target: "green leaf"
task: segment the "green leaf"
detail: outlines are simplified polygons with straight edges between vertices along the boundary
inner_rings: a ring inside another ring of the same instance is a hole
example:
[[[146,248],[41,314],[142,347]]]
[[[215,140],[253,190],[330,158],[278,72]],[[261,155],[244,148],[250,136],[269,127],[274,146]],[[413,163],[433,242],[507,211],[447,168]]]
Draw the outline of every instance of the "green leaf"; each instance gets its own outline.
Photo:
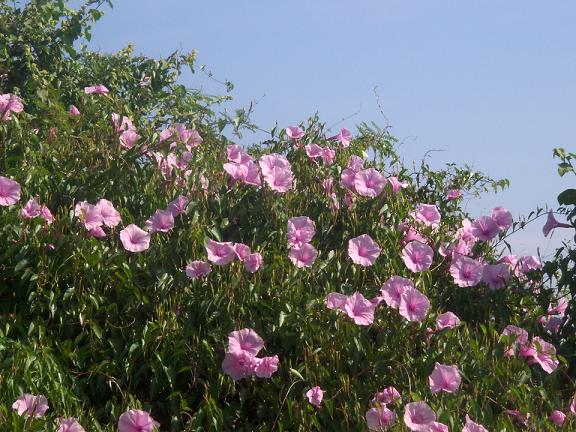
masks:
[[[559,194],[557,199],[560,205],[575,205],[576,203],[576,189],[566,189],[566,190]]]

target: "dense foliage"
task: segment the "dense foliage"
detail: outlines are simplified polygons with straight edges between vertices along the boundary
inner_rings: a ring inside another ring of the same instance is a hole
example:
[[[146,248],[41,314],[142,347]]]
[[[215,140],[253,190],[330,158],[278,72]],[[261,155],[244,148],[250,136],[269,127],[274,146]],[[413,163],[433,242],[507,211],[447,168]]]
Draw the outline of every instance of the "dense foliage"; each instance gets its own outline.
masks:
[[[467,417],[491,430],[553,430],[560,411],[568,414],[574,391],[574,303],[562,301],[576,295],[573,274],[574,252],[568,248],[542,269],[536,257],[501,256],[508,235],[519,227],[501,207],[491,215],[466,215],[461,200],[508,184],[453,165],[433,172],[424,161],[414,168],[403,164],[389,130],[372,123],[359,125],[352,138],[346,129],[331,137],[317,116],[296,127],[271,131],[267,140],[242,150],[228,138],[251,124],[241,109],[234,118],[216,112],[228,96],[210,96],[179,84],[178,77],[188,67],[194,72],[194,55],[176,53],[160,61],[133,54],[130,47],[111,55],[92,52],[83,46],[104,2],[89,1],[76,11],[62,1],[36,0],[17,7],[0,0],[0,107],[0,386],[0,424],[3,430],[54,430],[59,418],[75,417],[88,430],[116,431],[119,417],[131,408],[146,411],[166,430],[366,430],[376,416],[398,417],[389,430],[409,430],[403,413],[423,400],[434,410],[438,424],[422,426],[420,430],[462,430]],[[230,371],[225,360],[240,355],[229,346],[229,333],[252,328],[266,344],[257,355],[278,362],[277,369]],[[42,417],[20,415],[13,403],[25,393],[45,396],[50,407]],[[435,381],[437,364],[455,366],[459,379],[439,384]],[[394,276],[406,278],[404,289],[395,306],[386,288]],[[502,334],[509,324],[527,330],[530,340]],[[391,385],[402,395],[388,402],[374,394]],[[575,205],[574,195],[566,194],[560,204]],[[576,426],[573,414],[563,424]],[[565,170],[572,158],[563,153]]]

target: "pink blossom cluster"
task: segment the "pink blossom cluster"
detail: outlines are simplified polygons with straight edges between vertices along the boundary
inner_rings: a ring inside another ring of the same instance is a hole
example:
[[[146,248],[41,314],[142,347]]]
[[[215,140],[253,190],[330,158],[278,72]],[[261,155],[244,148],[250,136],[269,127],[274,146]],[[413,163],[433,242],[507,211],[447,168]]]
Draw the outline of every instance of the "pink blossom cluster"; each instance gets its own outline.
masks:
[[[556,349],[553,344],[545,341],[541,338],[535,335],[529,342],[529,335],[527,331],[519,327],[512,325],[508,325],[504,329],[501,335],[508,343],[504,353],[505,356],[513,356],[517,354],[526,358],[529,364],[539,364],[546,373],[551,373],[556,369],[559,364],[556,354]]]
[[[159,428],[160,424],[153,419],[148,412],[140,410],[129,410],[120,415],[118,423],[118,432],[153,432]],[[47,398],[43,395],[34,395],[26,393],[20,396],[12,405],[12,409],[20,416],[26,417],[30,421],[31,419],[44,417],[49,407]],[[85,432],[85,430],[75,417],[68,418],[58,418],[57,421],[58,428],[56,432]]]
[[[264,346],[264,341],[253,329],[245,328],[228,334],[228,347],[222,365],[223,371],[235,380],[238,380],[255,375],[262,378],[270,378],[278,369],[279,360],[277,355],[259,358],[256,356]]]
[[[427,317],[430,305],[430,302],[426,295],[417,290],[411,280],[398,276],[392,276],[384,283],[381,289],[381,296],[385,303],[391,308],[398,309],[400,315],[409,321],[423,321]]]
[[[120,115],[114,112],[111,116],[115,132],[119,134],[119,142],[121,146],[126,149],[132,149],[136,143],[141,137],[137,132],[135,127],[132,122],[130,118],[125,116],[120,117]]]
[[[260,167],[262,175],[267,185],[273,190],[280,193],[285,193],[292,189],[294,180],[290,162],[288,160],[285,156],[275,153],[261,156],[258,163]]]
[[[7,121],[12,119],[11,114],[14,113],[22,112],[24,108],[23,105],[23,101],[17,96],[13,94],[7,93],[9,94],[0,94],[0,121]]]
[[[290,248],[288,256],[291,262],[298,268],[311,267],[316,259],[318,252],[310,243],[315,233],[315,224],[311,219],[305,216],[299,216],[297,217],[293,217],[288,220],[287,229],[288,244]]]
[[[52,224],[54,220],[52,213],[46,205],[41,205],[37,202],[35,198],[31,198],[23,207],[21,210],[21,216],[25,219],[29,219],[40,218],[44,220],[48,224]]]
[[[364,297],[361,293],[357,292],[349,296],[334,292],[330,292],[325,299],[325,304],[328,309],[334,309],[347,314],[351,318],[352,318],[355,324],[364,326],[373,324],[374,319],[374,313],[376,308],[382,299],[378,297],[369,300]]]
[[[328,147],[322,147],[316,144],[307,144],[305,148],[306,153],[310,159],[314,160],[317,158],[321,158],[325,166],[329,166],[333,163],[335,156],[335,150]]]
[[[121,221],[121,215],[114,207],[113,203],[105,199],[101,199],[95,204],[91,204],[85,201],[78,202],[75,207],[74,213],[76,217],[78,217],[84,228],[88,231],[89,235],[98,238],[107,236],[102,227],[105,226],[111,228],[116,227]]]
[[[261,186],[260,170],[258,166],[248,154],[238,145],[229,145],[227,148],[227,154],[228,162],[223,165],[224,170],[230,175],[232,184],[237,182],[241,182],[247,185],[257,186]]]

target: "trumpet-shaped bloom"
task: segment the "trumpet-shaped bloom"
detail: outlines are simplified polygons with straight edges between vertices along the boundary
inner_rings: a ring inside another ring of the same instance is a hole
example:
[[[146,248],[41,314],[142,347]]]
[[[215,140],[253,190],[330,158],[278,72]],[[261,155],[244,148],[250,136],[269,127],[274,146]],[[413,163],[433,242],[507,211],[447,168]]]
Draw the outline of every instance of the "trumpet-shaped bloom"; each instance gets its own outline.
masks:
[[[420,204],[415,212],[412,213],[413,218],[417,221],[427,226],[435,228],[439,226],[441,218],[441,216],[436,206],[437,205]]]
[[[97,227],[90,229],[88,232],[89,235],[96,238],[102,238],[106,237],[106,233],[105,232],[101,227],[102,226],[97,226]]]
[[[305,133],[300,127],[294,126],[290,126],[285,129],[286,134],[289,138],[293,140],[297,140],[303,137]]]
[[[402,254],[402,258],[407,268],[413,272],[419,272],[427,270],[431,266],[433,259],[433,251],[431,247],[418,241],[412,241],[403,248]]]
[[[550,374],[556,369],[559,364],[559,362],[556,357],[556,348],[551,344],[536,336],[532,338],[530,345],[521,349],[520,354],[525,357],[529,357],[528,364],[539,364],[545,372]]]
[[[121,133],[120,137],[119,138],[120,145],[124,148],[128,149],[132,149],[135,145],[136,141],[138,141],[141,137],[134,129],[130,129]]]
[[[245,164],[254,160],[239,146],[237,145],[228,145],[227,148],[227,157],[229,161],[234,162],[238,164]]]
[[[20,200],[21,187],[19,183],[15,181],[2,176],[0,176],[0,206],[9,206],[14,204]]]
[[[460,319],[452,312],[447,312],[437,316],[436,321],[436,329],[439,331],[446,329],[451,329],[456,327],[460,325],[461,323]]]
[[[341,146],[344,148],[350,147],[349,146],[352,139],[352,135],[350,131],[346,128],[342,128],[339,133],[333,136],[328,138],[330,140],[334,140],[340,142]]]
[[[458,189],[452,189],[450,190],[449,190],[446,197],[447,201],[451,201],[459,198],[462,194],[460,190]]]
[[[562,223],[556,220],[554,216],[554,214],[551,209],[548,213],[546,224],[544,225],[542,230],[544,236],[548,236],[548,235],[553,229],[558,228],[572,228],[572,225],[566,223]]]
[[[236,351],[234,352],[227,352],[222,363],[222,367],[223,371],[235,380],[239,380],[255,374],[255,370],[257,366],[257,360],[254,355],[247,351]]]
[[[399,313],[409,321],[421,321],[425,319],[428,313],[430,303],[427,297],[415,288],[406,288],[401,295],[399,307]]]
[[[212,270],[210,265],[208,262],[196,260],[188,264],[185,270],[186,274],[190,279],[194,279],[204,277],[208,275]]]
[[[150,234],[137,226],[133,224],[130,224],[120,232],[120,239],[125,249],[131,252],[141,252],[146,250],[149,248],[150,240]]]
[[[522,273],[527,273],[534,270],[538,270],[542,268],[542,265],[539,259],[535,256],[521,256],[518,261],[518,271]]]
[[[72,116],[80,116],[81,114],[79,110],[76,106],[72,105],[70,105],[69,110],[69,114]]]
[[[492,239],[497,236],[500,230],[499,226],[495,222],[492,217],[487,216],[483,216],[473,222],[472,227],[472,234],[477,238],[482,241],[488,241]]]
[[[492,212],[492,218],[499,228],[499,229],[503,231],[511,227],[513,223],[513,219],[512,215],[509,211],[502,207],[495,207]]]
[[[487,284],[490,289],[499,289],[504,287],[508,283],[510,276],[510,269],[506,264],[500,263],[501,264],[489,265],[484,265],[482,276],[482,281]]]
[[[152,432],[161,425],[153,419],[148,412],[140,410],[130,410],[125,412],[120,416],[118,424],[118,432]]]
[[[17,412],[18,416],[24,416],[36,418],[43,417],[49,408],[48,401],[44,395],[34,395],[26,393],[18,398],[12,405],[12,409]]]
[[[405,188],[408,186],[408,182],[404,181],[400,181],[397,177],[394,176],[390,176],[387,180],[388,182],[391,186],[394,194],[396,194],[401,190],[399,189]]]
[[[225,265],[233,261],[236,257],[236,252],[234,248],[233,243],[229,242],[218,242],[208,239],[205,246],[207,251],[208,260],[218,265]]]
[[[259,359],[260,358],[256,358],[256,362],[255,373],[257,377],[264,378],[270,378],[278,369],[279,359],[277,355],[273,355],[275,356],[270,356]]]
[[[456,284],[461,287],[471,287],[476,285],[481,281],[483,272],[483,264],[471,258],[458,255],[453,258],[449,271],[453,277]]]
[[[398,308],[400,305],[402,293],[406,290],[415,288],[411,280],[398,276],[392,276],[384,283],[381,289],[381,294],[383,299],[389,307]]]
[[[34,198],[31,198],[23,207],[21,210],[21,216],[26,219],[30,219],[35,218],[41,215],[41,212],[42,208],[37,202]]]
[[[362,235],[350,240],[348,246],[348,254],[354,263],[364,266],[369,266],[373,265],[380,254],[380,248],[376,242],[367,234]]]
[[[373,302],[367,299],[359,292],[355,292],[352,296],[350,296],[344,304],[344,310],[350,318],[352,318],[357,325],[369,325],[373,323],[374,319],[374,312],[379,302]]]
[[[389,409],[384,405],[378,407],[372,408],[367,411],[365,416],[369,430],[376,431],[385,431],[396,422],[397,417],[395,413]]]
[[[315,224],[309,217],[303,216],[298,217],[294,217],[289,219],[287,229],[288,242],[290,246],[298,246],[311,241],[315,233]]]
[[[548,315],[564,315],[568,306],[568,299],[565,297],[563,297],[558,300],[556,307],[549,306],[548,311],[547,310]]]
[[[263,263],[263,258],[261,254],[259,253],[250,253],[244,260],[244,265],[247,271],[251,273],[255,273],[257,271],[262,267]]]
[[[433,371],[429,377],[429,385],[432,393],[438,393],[442,391],[449,393],[454,393],[459,388],[461,381],[459,370],[456,365],[443,365],[437,362]]]
[[[176,198],[176,199],[169,203],[168,208],[168,209],[172,214],[175,217],[185,212],[185,210],[188,204],[189,200],[187,197],[181,195]]]
[[[174,228],[174,216],[169,210],[165,210],[157,209],[153,216],[149,218],[146,222],[146,228],[150,233],[163,232],[168,232]]]
[[[229,333],[228,338],[228,352],[234,352],[245,351],[255,355],[264,347],[264,341],[253,329],[245,328],[240,330]]]
[[[115,131],[119,133],[130,130],[134,130],[135,128],[132,121],[129,117],[125,116],[120,117],[120,115],[116,113],[111,113],[111,117],[114,128]],[[160,135],[162,136],[162,132]]]
[[[318,407],[320,406],[323,399],[324,392],[319,386],[315,386],[310,389],[306,392],[306,396],[308,399],[310,404],[314,405],[314,406]]]
[[[85,94],[93,94],[106,95],[110,92],[109,91],[104,85],[100,84],[97,85],[84,87],[84,90]]]
[[[379,172],[372,168],[362,170],[356,173],[354,179],[354,185],[356,192],[360,195],[373,198],[379,195],[382,191],[386,183],[386,178]]]
[[[429,430],[429,424],[436,421],[436,415],[429,405],[422,401],[417,402],[412,402],[405,405],[404,421],[407,427],[412,431],[419,431],[424,432]]]
[[[389,386],[381,391],[376,393],[373,398],[371,402],[374,404],[383,404],[387,405],[392,403],[396,400],[400,400],[401,396],[397,389],[393,386]]]
[[[291,246],[289,253],[289,257],[291,261],[296,267],[300,268],[307,267],[311,267],[314,262],[316,258],[318,253],[316,249],[309,243],[306,243],[299,246]]]
[[[95,205],[84,203],[80,209],[80,218],[85,227],[86,230],[91,230],[98,227],[101,227],[103,223],[102,215],[99,209]]]
[[[96,205],[96,210],[100,212],[101,218],[103,224],[109,227],[114,227],[118,225],[121,221],[121,216],[119,212],[115,209],[112,203],[108,200],[104,199],[100,199]]]
[[[488,432],[488,431],[483,425],[473,422],[467,414],[466,416],[466,422],[462,432]]]
[[[241,243],[234,243],[233,246],[236,253],[237,258],[242,261],[251,254],[251,251],[249,246],[245,244]]]
[[[11,119],[11,113],[23,112],[23,103],[21,99],[17,96],[13,94],[2,94],[0,97],[0,121],[6,121]]]
[[[57,432],[85,432],[85,430],[75,418],[68,418],[64,419],[59,419]]]
[[[344,306],[347,300],[348,300],[348,296],[340,293],[332,292],[327,295],[325,299],[325,304],[328,309],[336,309],[344,311]]]
[[[556,426],[561,427],[562,427],[564,423],[566,418],[566,414],[559,410],[554,410],[549,417],[549,420],[553,422]]]

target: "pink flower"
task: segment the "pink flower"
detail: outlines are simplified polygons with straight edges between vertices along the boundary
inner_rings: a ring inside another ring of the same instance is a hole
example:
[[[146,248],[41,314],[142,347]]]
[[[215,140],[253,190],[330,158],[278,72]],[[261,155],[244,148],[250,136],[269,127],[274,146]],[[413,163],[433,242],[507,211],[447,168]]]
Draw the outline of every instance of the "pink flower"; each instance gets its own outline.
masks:
[[[269,174],[263,176],[266,182],[271,189],[281,193],[285,193],[292,189],[293,182],[293,178],[291,170],[275,167],[274,167]]]
[[[316,144],[309,144],[304,147],[305,151],[309,158],[314,158],[321,157],[322,151],[324,149],[320,146]]]
[[[298,217],[294,217],[289,219],[287,229],[288,242],[290,246],[298,246],[311,241],[315,233],[315,225],[313,221],[309,218],[305,216],[300,216]]]
[[[373,323],[374,319],[374,312],[378,303],[367,300],[360,292],[356,292],[351,296],[350,296],[344,304],[344,310],[350,318],[352,318],[357,325],[369,325]]]
[[[21,187],[19,183],[15,181],[2,176],[0,176],[0,206],[9,206],[14,204],[20,200]]]
[[[44,219],[47,224],[52,224],[54,220],[54,218],[50,210],[46,205],[42,205],[41,208],[41,212],[40,217]]]
[[[25,393],[18,398],[12,405],[12,409],[17,412],[18,416],[23,416],[25,413],[27,417],[37,417],[35,418],[43,417],[45,413],[49,408],[48,401],[44,395],[34,395]]]
[[[405,405],[404,421],[407,427],[412,431],[420,431],[424,432],[429,430],[429,424],[436,421],[436,415],[432,409],[423,401],[412,402]]]
[[[442,423],[434,421],[430,423],[427,432],[449,432],[449,430],[448,426]]]
[[[240,330],[229,333],[228,338],[228,352],[236,352],[245,351],[250,353],[253,355],[257,355],[260,350],[264,347],[264,341],[253,329],[245,328]]]
[[[564,321],[564,318],[560,316],[546,316],[542,316],[537,319],[543,326],[546,331],[552,334],[558,333]]]
[[[359,195],[373,198],[379,195],[382,191],[386,183],[386,178],[376,170],[372,168],[369,168],[356,173],[354,180],[354,186],[356,191]]]
[[[420,222],[427,226],[435,228],[438,227],[441,219],[441,216],[435,204],[434,205],[420,204],[416,212],[411,214],[415,220]]]
[[[261,359],[256,358],[256,362],[255,373],[257,377],[264,378],[270,378],[278,369],[279,357],[276,355],[273,356],[265,357]]]
[[[453,277],[456,284],[461,287],[471,287],[477,285],[481,280],[483,272],[483,265],[474,259],[467,257],[458,255],[453,258],[449,271]]]
[[[462,195],[460,190],[458,189],[452,189],[448,191],[446,198],[449,202],[458,198]]]
[[[553,422],[556,426],[561,427],[562,427],[564,423],[566,418],[566,414],[559,410],[554,410],[549,417],[549,420]]]
[[[30,219],[35,218],[41,215],[41,207],[34,198],[31,198],[23,207],[21,210],[21,216],[26,219]]]
[[[118,424],[118,432],[152,432],[161,425],[153,419],[148,412],[139,410],[130,410],[125,412],[120,416]]]
[[[271,174],[274,168],[279,168],[288,170],[292,169],[290,163],[285,156],[274,153],[270,154],[261,156],[258,163],[261,169],[264,176]]]
[[[185,270],[186,274],[190,279],[194,279],[204,277],[208,275],[212,270],[210,264],[204,261],[197,260],[188,264]]]
[[[456,327],[460,325],[461,323],[460,319],[452,312],[447,312],[437,316],[436,321],[436,329],[439,331],[446,329],[451,329]]]
[[[11,119],[11,113],[23,112],[23,103],[21,99],[17,96],[13,94],[2,94],[0,97],[0,121],[6,121]]]
[[[119,133],[130,130],[134,130],[135,129],[133,124],[130,118],[123,116],[120,120],[120,115],[116,113],[112,113],[111,115],[113,126],[114,124],[114,130]]]
[[[547,313],[550,315],[564,315],[565,312],[568,306],[568,299],[565,297],[561,297],[558,301],[556,306],[554,307],[549,306]]]
[[[355,183],[356,171],[355,171],[351,169],[347,168],[341,171],[341,178],[340,182],[341,186],[352,191],[355,191]]]
[[[67,418],[65,419],[59,419],[58,422],[58,428],[57,432],[85,432],[85,430],[79,423],[76,418]]]
[[[297,140],[303,137],[305,133],[300,127],[292,126],[290,126],[285,129],[286,134],[289,138],[293,140]]]
[[[330,140],[334,140],[340,142],[341,146],[344,148],[350,147],[349,146],[352,139],[352,135],[350,131],[346,128],[342,128],[338,134],[328,138]]]
[[[566,223],[562,223],[556,220],[554,216],[554,214],[551,209],[548,213],[547,221],[542,230],[545,237],[554,229],[557,228],[572,228],[572,225]]]
[[[196,129],[187,129],[185,125],[181,124],[175,124],[174,127],[181,143],[184,144],[187,150],[191,152],[192,148],[200,146],[202,144],[203,140],[199,133]]]
[[[229,161],[234,162],[238,164],[245,164],[252,161],[252,157],[249,156],[240,146],[236,145],[228,145],[227,148],[227,157]]]
[[[132,149],[134,146],[137,140],[138,140],[142,137],[133,129],[129,129],[121,133],[120,137],[119,138],[120,145],[124,148],[128,149]]]
[[[94,205],[86,203],[83,203],[80,208],[80,218],[86,230],[91,230],[95,228],[100,227],[103,223],[102,215],[99,209]]]
[[[573,397],[570,404],[570,412],[575,415],[576,415],[576,397]]]
[[[396,176],[392,176],[387,179],[388,182],[391,186],[394,194],[397,194],[400,190],[400,189],[408,187],[408,183],[404,181],[404,182],[399,181]]]
[[[506,348],[504,355],[508,357],[515,355],[515,350],[517,347],[521,347],[525,346],[528,342],[529,335],[527,331],[519,327],[512,325],[507,325],[500,336],[508,339],[509,344]]]
[[[440,391],[444,391],[448,393],[454,393],[459,388],[461,381],[459,370],[456,365],[443,365],[437,362],[436,361],[435,367],[429,378],[429,385],[432,393],[439,393]]]
[[[120,239],[125,249],[131,252],[141,252],[146,250],[149,248],[150,240],[150,234],[133,224],[130,224],[120,232]]]
[[[413,272],[419,272],[427,270],[431,266],[433,259],[433,251],[431,247],[418,241],[412,241],[403,248],[402,254],[402,258],[407,268]]]
[[[257,360],[255,356],[249,352],[240,350],[242,351],[227,352],[222,363],[222,367],[223,371],[235,380],[239,380],[255,374],[255,370],[257,366]]]
[[[382,405],[376,408],[372,408],[367,411],[365,416],[369,430],[378,431],[384,431],[394,424],[397,418],[396,414],[385,406],[386,405]]]
[[[315,386],[310,389],[306,392],[306,395],[309,401],[309,403],[317,407],[319,407],[321,403],[323,398],[324,392],[319,386]]]
[[[369,266],[373,265],[380,254],[380,248],[377,243],[373,241],[369,235],[364,234],[350,240],[348,246],[348,254],[354,263],[364,266]]]
[[[102,238],[106,237],[106,233],[104,231],[100,226],[98,226],[89,230],[88,234],[93,237],[98,238]]]
[[[473,422],[467,414],[466,417],[466,423],[462,431],[463,432],[488,432],[488,431],[483,425]]]
[[[488,241],[492,239],[498,235],[500,228],[492,218],[488,216],[483,216],[473,222],[472,227],[472,234],[477,238],[482,241]]]
[[[251,273],[255,273],[257,271],[262,267],[263,263],[263,259],[261,254],[259,253],[250,253],[244,260],[244,265],[247,271]]]
[[[403,292],[409,289],[413,289],[415,288],[411,280],[398,276],[392,276],[384,283],[381,289],[381,294],[383,299],[389,307],[396,308],[400,307],[401,297]]]
[[[172,214],[175,217],[185,212],[185,210],[188,204],[189,200],[187,197],[181,195],[176,198],[176,199],[169,203],[168,208],[168,209]]]
[[[381,392],[377,392],[371,402],[374,404],[382,404],[387,405],[393,403],[396,399],[400,400],[401,396],[399,392],[392,386],[384,388]]]
[[[425,319],[428,313],[430,304],[429,299],[415,288],[406,288],[401,296],[399,307],[399,313],[409,321],[421,321]]]
[[[150,233],[163,232],[167,232],[171,231],[174,227],[174,217],[169,210],[165,210],[157,209],[153,216],[149,218],[146,222],[146,228]]]
[[[538,363],[544,371],[550,374],[556,369],[560,362],[556,358],[556,349],[553,345],[536,336],[532,338],[530,345],[525,349],[521,351],[521,355],[529,358],[528,364],[533,364]]]
[[[429,239],[417,232],[414,228],[410,227],[409,228],[401,242],[405,245],[410,242],[413,241],[417,241],[421,243],[427,244],[429,240]]]
[[[289,257],[291,261],[296,267],[300,268],[307,267],[311,267],[314,262],[316,258],[318,253],[316,249],[310,244],[306,243],[299,246],[292,246],[289,252]]]
[[[242,261],[249,255],[251,254],[251,252],[250,247],[242,243],[234,243],[233,245],[237,258]]]
[[[100,85],[89,86],[84,88],[85,94],[93,94],[106,95],[110,92],[109,91],[104,85],[98,84]]]
[[[114,227],[118,225],[121,221],[121,216],[119,212],[115,209],[112,203],[108,200],[104,199],[100,199],[96,205],[96,210],[100,212],[101,218],[103,224],[109,227]]]
[[[73,105],[70,105],[69,110],[69,114],[72,116],[80,116],[81,114],[77,107]]]
[[[225,265],[233,261],[236,257],[236,251],[234,250],[233,243],[229,242],[218,242],[208,239],[205,246],[207,251],[208,256],[208,260],[218,265]]]
[[[511,213],[503,207],[495,207],[492,212],[492,218],[497,225],[498,225],[499,229],[503,231],[507,229],[513,225],[513,219]]]
[[[518,261],[518,270],[522,273],[527,273],[534,270],[538,270],[542,268],[542,264],[538,258],[534,256],[522,256]]]
[[[487,284],[490,289],[499,289],[504,287],[508,283],[510,276],[510,269],[506,264],[500,263],[501,264],[489,265],[485,265],[483,269],[482,277],[482,281]]]
[[[340,293],[330,292],[325,299],[325,304],[328,309],[336,309],[340,310],[344,312],[344,306],[348,300],[348,296]]]

